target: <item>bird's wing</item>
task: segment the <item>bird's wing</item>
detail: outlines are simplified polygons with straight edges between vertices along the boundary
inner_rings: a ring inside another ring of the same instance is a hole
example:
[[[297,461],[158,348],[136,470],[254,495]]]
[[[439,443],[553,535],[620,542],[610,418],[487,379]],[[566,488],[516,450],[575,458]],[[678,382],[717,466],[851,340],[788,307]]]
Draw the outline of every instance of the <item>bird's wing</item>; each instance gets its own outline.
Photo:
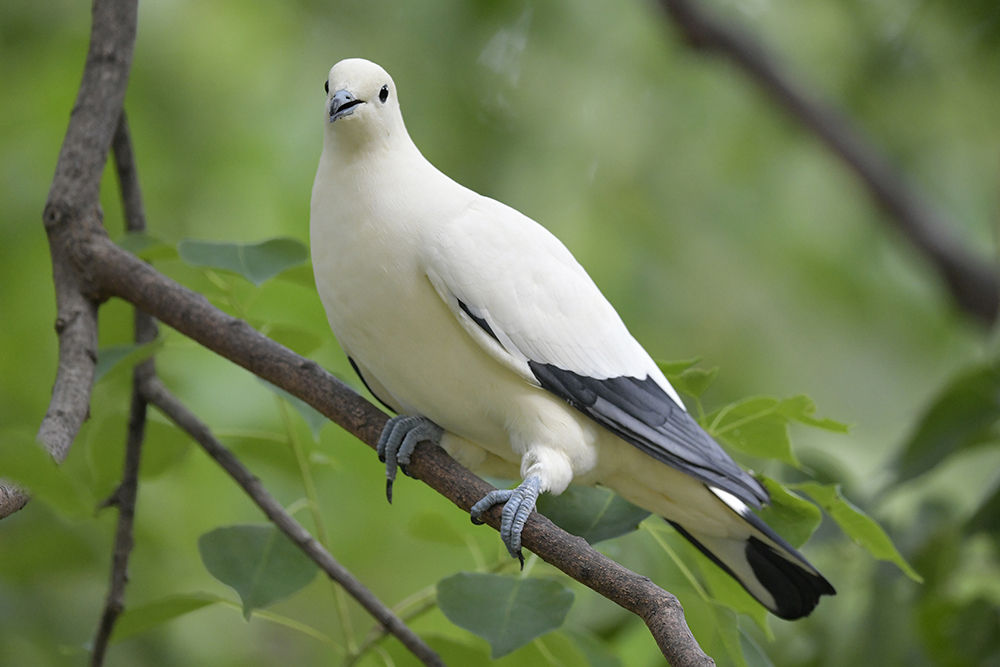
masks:
[[[765,490],[733,461],[684,409],[679,397],[648,354],[629,333],[621,318],[565,247],[545,229],[513,209],[490,199],[480,198],[449,224],[441,226],[424,246],[424,266],[430,282],[468,333],[495,359],[534,384],[548,390],[649,455],[757,507],[768,500]]]

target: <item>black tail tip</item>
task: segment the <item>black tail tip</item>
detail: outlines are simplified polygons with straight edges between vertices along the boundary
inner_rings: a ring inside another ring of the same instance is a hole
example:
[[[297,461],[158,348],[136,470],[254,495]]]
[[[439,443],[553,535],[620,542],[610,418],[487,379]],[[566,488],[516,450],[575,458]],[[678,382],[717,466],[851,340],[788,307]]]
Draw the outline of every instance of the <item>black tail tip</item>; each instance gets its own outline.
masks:
[[[769,610],[781,619],[794,620],[809,615],[817,605],[821,596],[837,594],[834,588],[822,575],[815,571],[810,571],[782,556],[769,545],[755,537],[749,537],[746,547],[746,557],[756,577],[774,598],[775,606]]]

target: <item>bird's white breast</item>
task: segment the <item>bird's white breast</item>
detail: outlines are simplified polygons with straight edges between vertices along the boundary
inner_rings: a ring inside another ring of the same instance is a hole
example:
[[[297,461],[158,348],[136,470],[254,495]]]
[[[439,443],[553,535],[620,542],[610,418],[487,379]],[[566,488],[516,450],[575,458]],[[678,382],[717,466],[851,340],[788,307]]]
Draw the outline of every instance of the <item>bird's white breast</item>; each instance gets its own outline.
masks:
[[[520,462],[522,451],[514,451],[518,440],[528,440],[547,413],[568,413],[566,405],[495,362],[465,331],[432,286],[421,263],[420,244],[433,243],[435,233],[478,196],[434,172],[423,178],[394,178],[390,171],[398,167],[382,165],[376,170],[346,172],[322,160],[312,198],[311,238],[312,256],[318,290],[332,330],[347,353],[375,376],[376,381],[392,395],[381,397],[405,413],[425,415],[449,431],[475,443],[506,460]],[[406,183],[421,183],[420,187],[405,192]],[[420,172],[421,164],[399,165]],[[395,188],[378,188],[383,178]]]

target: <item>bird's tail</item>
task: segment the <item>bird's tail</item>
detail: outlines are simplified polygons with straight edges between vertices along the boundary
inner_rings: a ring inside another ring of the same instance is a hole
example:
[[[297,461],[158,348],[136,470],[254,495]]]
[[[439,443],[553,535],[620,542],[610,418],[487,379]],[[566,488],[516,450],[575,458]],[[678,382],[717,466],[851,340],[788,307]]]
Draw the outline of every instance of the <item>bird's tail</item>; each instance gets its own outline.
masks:
[[[835,595],[835,589],[802,555],[748,509],[737,513],[748,525],[749,537],[721,537],[699,534],[694,527],[689,529],[673,521],[667,521],[704,554],[736,580],[759,602],[778,617],[790,620],[803,617],[811,613],[822,595]]]

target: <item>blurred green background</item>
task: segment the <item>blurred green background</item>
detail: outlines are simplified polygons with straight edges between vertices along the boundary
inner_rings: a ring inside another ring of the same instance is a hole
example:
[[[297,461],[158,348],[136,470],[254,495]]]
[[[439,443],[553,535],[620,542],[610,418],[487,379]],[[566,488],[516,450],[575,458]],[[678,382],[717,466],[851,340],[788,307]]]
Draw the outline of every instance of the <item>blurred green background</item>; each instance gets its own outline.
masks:
[[[246,3],[143,2],[127,104],[151,234],[172,244],[186,238],[249,242],[282,235],[308,242],[308,200],[320,147],[326,71],[338,59],[360,55],[382,64],[395,78],[409,131],[427,157],[455,180],[524,211],[556,233],[578,257],[654,358],[699,358],[722,371],[705,400],[708,407],[753,394],[809,394],[823,414],[853,425],[848,436],[796,431],[799,457],[883,524],[929,581],[919,586],[824,527],[804,550],[840,591],[804,622],[771,622],[776,638],[759,642],[774,664],[999,664],[997,542],[960,529],[997,484],[1000,450],[995,444],[963,451],[909,484],[894,485],[889,463],[950,377],[995,355],[995,338],[957,312],[926,263],[886,226],[860,186],[818,143],[779,112],[731,66],[690,53],[652,3],[381,1]],[[1000,184],[1000,14],[994,2],[719,0],[712,8],[762,37],[791,70],[851,115],[868,136],[958,226],[954,231],[982,255],[995,256]],[[392,508],[384,503],[381,468],[372,452],[328,424],[318,438],[250,375],[168,330],[157,363],[162,378],[248,463],[287,507],[302,497],[302,484],[285,440],[291,431],[308,450],[334,555],[392,605],[457,571],[502,561],[500,541],[423,485],[403,480]],[[9,0],[0,7],[0,202],[0,424],[3,448],[29,444],[47,406],[57,360],[51,270],[41,213],[87,51],[89,2]],[[38,501],[0,523],[0,665],[80,665],[103,603],[115,515],[84,508],[71,518]],[[218,468],[164,423],[154,424],[139,499],[128,605],[199,591],[236,598],[201,565],[197,537],[221,524],[262,522],[262,517]],[[108,665],[216,665],[337,664],[337,648],[256,616],[247,625],[237,609],[217,604],[113,646]],[[236,278],[212,276],[168,257],[156,266],[356,384],[326,325],[316,293],[300,273],[253,289]],[[116,370],[95,387],[92,415],[65,465],[94,500],[111,493],[119,470],[128,393],[128,372]],[[623,665],[658,665],[661,658],[641,622],[578,586],[568,625],[594,636]],[[272,609],[342,641],[343,627],[329,585],[320,579]],[[602,544],[606,552],[666,587],[685,586],[646,533]],[[101,308],[102,346],[131,340],[130,310],[114,301]],[[433,609],[414,622],[417,631],[485,647]],[[568,649],[553,638],[507,657],[509,664],[549,664]],[[106,226],[115,239],[123,228],[112,171],[103,188]],[[352,604],[347,624],[359,642],[372,623]],[[369,653],[362,664],[387,664],[388,654]],[[394,665],[407,660],[386,641]]]

